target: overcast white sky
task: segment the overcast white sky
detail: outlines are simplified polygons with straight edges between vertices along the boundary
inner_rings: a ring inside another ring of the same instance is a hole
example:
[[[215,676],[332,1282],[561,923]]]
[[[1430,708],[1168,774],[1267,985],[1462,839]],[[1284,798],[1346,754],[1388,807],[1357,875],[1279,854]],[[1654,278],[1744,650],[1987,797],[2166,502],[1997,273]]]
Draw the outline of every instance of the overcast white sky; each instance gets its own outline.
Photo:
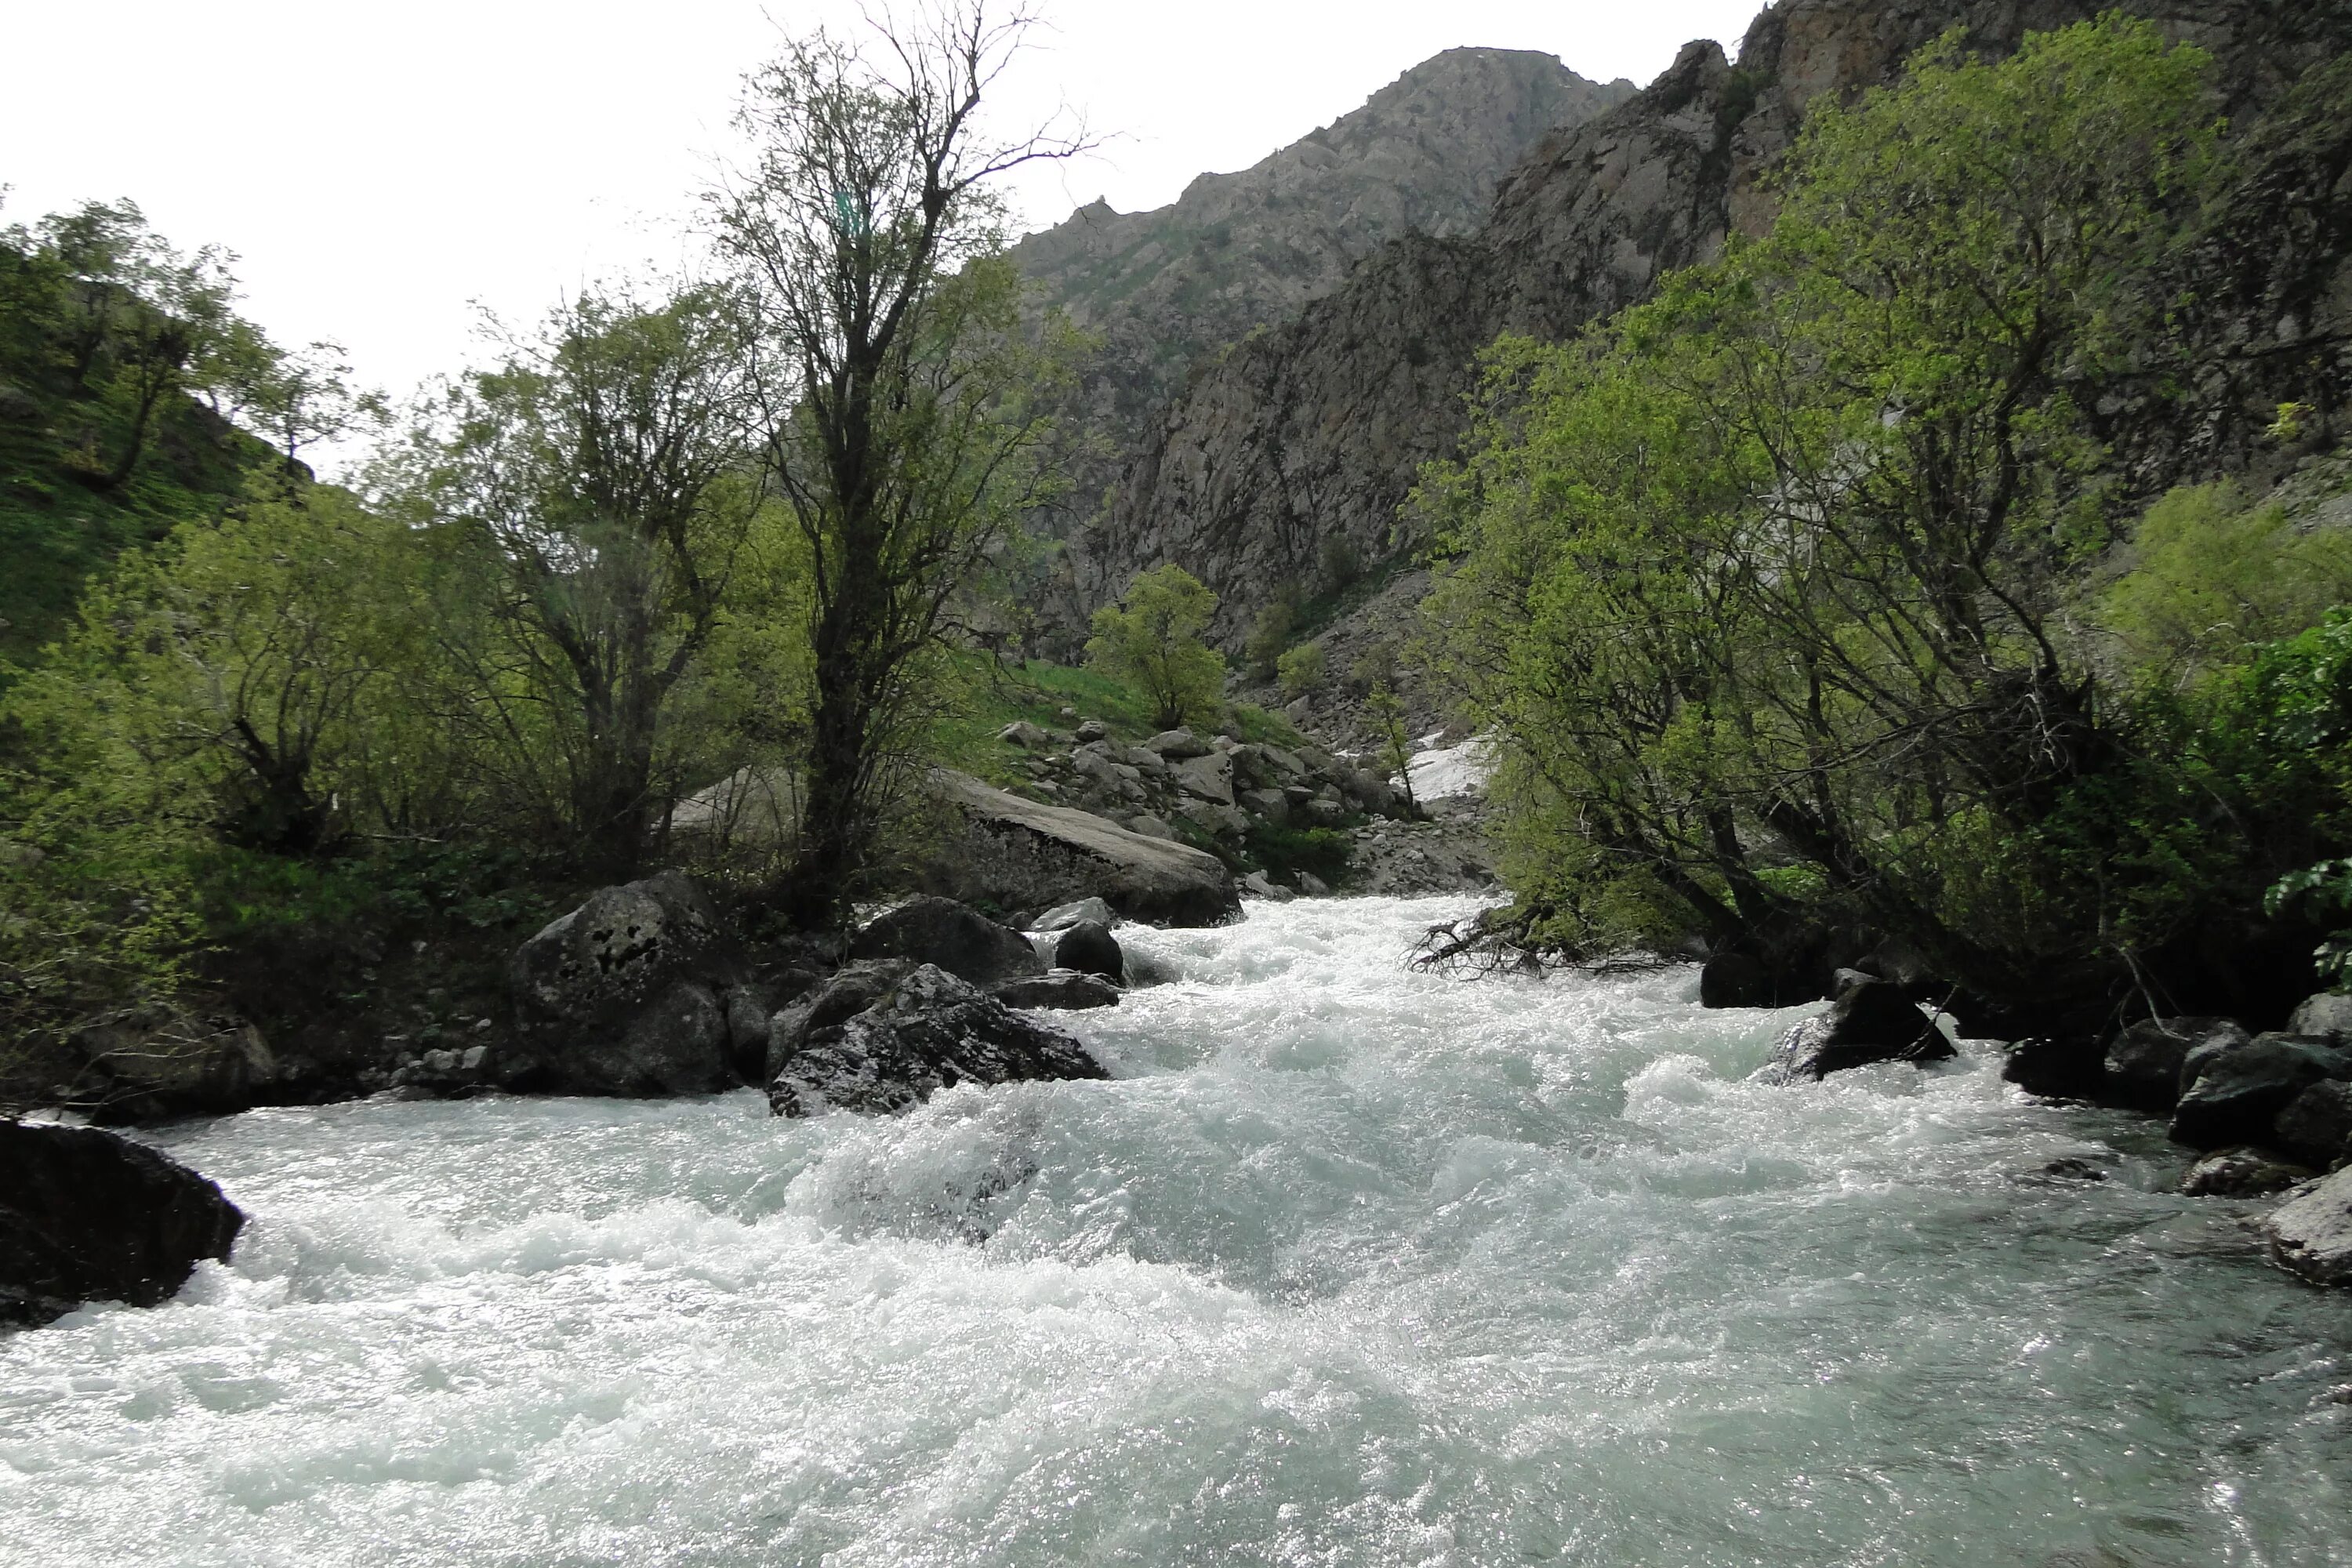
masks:
[[[76,5],[11,6],[0,63],[0,222],[26,219],[89,197],[133,197],[161,231],[185,247],[215,241],[239,253],[249,313],[283,343],[331,337],[347,344],[363,381],[400,391],[474,354],[472,300],[526,321],[584,279],[683,258],[694,193],[724,147],[738,79],[787,32],[857,24],[856,0],[83,0]],[[1009,121],[1037,121],[1066,100],[1115,140],[1096,158],[1044,172],[1016,193],[1032,225],[1044,227],[1099,194],[1123,211],[1166,204],[1200,171],[1239,169],[1347,111],[1411,66],[1446,47],[1471,45],[1542,49],[1591,79],[1649,81],[1691,37],[1737,42],[1762,0],[1044,0],[1054,28],[1011,74],[998,104]]]

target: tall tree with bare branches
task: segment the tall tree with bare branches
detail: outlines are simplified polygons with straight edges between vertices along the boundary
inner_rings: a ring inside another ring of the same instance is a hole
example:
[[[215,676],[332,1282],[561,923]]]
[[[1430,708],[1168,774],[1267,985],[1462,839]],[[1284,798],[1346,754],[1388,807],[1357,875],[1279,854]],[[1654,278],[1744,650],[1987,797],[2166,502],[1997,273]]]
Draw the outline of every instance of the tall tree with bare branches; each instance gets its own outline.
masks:
[[[980,0],[938,0],[909,19],[878,16],[864,47],[821,34],[795,42],[749,80],[739,120],[755,152],[712,196],[718,233],[757,311],[754,384],[764,411],[763,462],[806,542],[815,698],[805,739],[805,801],[798,851],[783,893],[787,917],[812,928],[835,919],[867,861],[882,814],[911,775],[924,664],[940,647],[951,600],[1055,481],[1040,384],[1056,375],[1055,344],[1021,331],[1018,279],[1002,259],[1005,210],[993,187],[1013,168],[1083,151],[1083,135],[1052,125],[1009,138],[991,134],[979,111],[1036,17]]]

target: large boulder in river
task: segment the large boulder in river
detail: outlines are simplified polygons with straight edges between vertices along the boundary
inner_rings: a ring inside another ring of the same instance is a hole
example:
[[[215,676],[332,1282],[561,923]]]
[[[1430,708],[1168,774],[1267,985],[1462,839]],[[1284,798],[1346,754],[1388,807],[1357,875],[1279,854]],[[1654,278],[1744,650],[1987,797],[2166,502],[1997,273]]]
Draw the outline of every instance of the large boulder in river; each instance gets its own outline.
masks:
[[[1123,979],[1125,969],[1124,951],[1107,925],[1098,921],[1086,920],[1061,932],[1053,948],[1054,965],[1117,982]]]
[[[548,925],[517,950],[508,973],[518,1013],[515,1035],[492,1056],[492,1072],[501,1086],[516,1091],[646,1097],[716,1091],[740,1084],[727,1003],[746,975],[742,954],[708,899],[681,873],[667,872],[643,880],[599,889],[578,908]]]
[[[840,1024],[810,1029],[779,1066],[768,1091],[772,1113],[801,1118],[834,1110],[889,1113],[905,1110],[967,1079],[987,1085],[1030,1079],[1103,1079],[1108,1075],[1078,1040],[1023,1013],[931,964],[919,965],[867,1007]]]
[[[151,1148],[95,1128],[0,1121],[0,1323],[28,1325],[45,1322],[87,1300],[113,1300],[147,1307],[167,1300],[183,1286],[200,1259],[226,1259],[245,1217],[212,1182]]]
[[[2266,1033],[2246,1043],[2211,1051],[2192,1050],[2184,1067],[2185,1089],[2176,1107],[2169,1131],[2173,1141],[2199,1149],[2268,1142],[2274,1119],[2312,1085],[2330,1079],[2352,1079],[2352,1051],[2340,1050],[2323,1040]]]
[[[2239,1023],[2227,1018],[2200,1016],[2146,1019],[2124,1028],[2113,1038],[2105,1056],[2104,1097],[2126,1106],[2158,1114],[2172,1111],[2183,1089],[2182,1068],[2193,1052],[2212,1055],[2250,1043],[2251,1037]]]
[[[1829,1008],[1790,1028],[1778,1043],[1769,1072],[1780,1082],[1822,1079],[1830,1073],[1892,1059],[1925,1063],[1955,1056],[1955,1048],[1933,1020],[1892,984],[1854,971],[1841,971],[1838,996]]]
[[[950,771],[938,774],[940,795],[961,816],[961,830],[952,835],[923,876],[928,889],[969,903],[991,903],[1001,909],[1034,909],[1096,896],[1123,918],[1161,925],[1210,927],[1237,918],[1241,905],[1231,873],[1213,856],[1182,844],[1145,836],[1084,811],[1038,804]]]
[[[2318,1284],[2352,1285],[2352,1167],[2347,1167],[2314,1184],[2271,1213],[2263,1226],[2273,1258],[2284,1267]]]
[[[2317,1173],[2270,1150],[2248,1146],[2237,1146],[2212,1152],[2197,1160],[2184,1175],[2179,1188],[2183,1194],[2196,1196],[2259,1197],[2284,1191],[2312,1178]]]
[[[2352,994],[2326,992],[2314,994],[2297,1005],[2287,1023],[2284,1032],[2295,1036],[2326,1039],[2339,1046],[2352,1044]]]
[[[950,899],[924,894],[885,912],[860,930],[851,942],[850,957],[866,962],[895,958],[932,964],[968,982],[985,986],[1004,979],[1042,974],[1046,966],[1027,937]]]

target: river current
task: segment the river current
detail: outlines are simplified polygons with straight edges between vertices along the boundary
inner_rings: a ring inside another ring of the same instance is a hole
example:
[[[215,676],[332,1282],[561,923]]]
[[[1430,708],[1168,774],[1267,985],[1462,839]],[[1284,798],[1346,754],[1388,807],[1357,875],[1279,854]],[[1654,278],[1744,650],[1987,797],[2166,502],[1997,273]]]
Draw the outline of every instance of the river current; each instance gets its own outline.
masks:
[[[661,1103],[505,1100],[270,1110],[159,1133],[252,1215],[237,1251],[161,1310],[89,1306],[50,1328],[0,1339],[0,1561],[16,1568],[163,1563],[313,1568],[337,1564],[1324,1565],[2336,1564],[2352,1563],[2352,1294],[2313,1290],[2264,1265],[2241,1205],[2171,1194],[2183,1161],[2144,1120],[2038,1105],[2002,1083],[1990,1046],[1939,1068],[1874,1068],[1794,1089],[1749,1080],[1792,1014],[1701,1012],[1693,972],[1454,982],[1404,967],[1409,942],[1461,900],[1354,900],[1264,906],[1224,931],[1120,933],[1182,974],[1108,1011],[1064,1016],[1113,1068],[1112,1081],[951,1090],[902,1119],[774,1121],[756,1093]],[[2103,1182],[2047,1174],[2059,1160],[2084,1161]]]

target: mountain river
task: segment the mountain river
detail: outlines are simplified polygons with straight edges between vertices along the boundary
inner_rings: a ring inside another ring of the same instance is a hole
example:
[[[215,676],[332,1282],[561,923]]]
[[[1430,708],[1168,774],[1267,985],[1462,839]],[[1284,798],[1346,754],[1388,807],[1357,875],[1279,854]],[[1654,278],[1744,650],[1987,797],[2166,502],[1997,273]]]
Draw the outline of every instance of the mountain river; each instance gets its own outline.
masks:
[[[902,1119],[772,1121],[757,1093],[662,1103],[493,1099],[264,1110],[156,1134],[252,1215],[236,1254],[157,1310],[100,1305],[0,1342],[0,1561],[14,1568],[110,1565],[2121,1565],[2352,1563],[2352,1293],[2311,1289],[2265,1265],[2240,1204],[2171,1194],[2184,1160],[2146,1120],[2037,1105],[2002,1083],[1990,1046],[1933,1071],[1885,1066],[1795,1089],[1749,1080],[1794,1013],[1701,1012],[1695,973],[1461,982],[1406,969],[1412,939],[1469,904],[1427,898],[1265,904],[1224,931],[1121,932],[1183,977],[1065,1023],[1098,1047],[1113,1081],[951,1090]],[[2104,1181],[2047,1174],[2058,1160],[2085,1162]]]

